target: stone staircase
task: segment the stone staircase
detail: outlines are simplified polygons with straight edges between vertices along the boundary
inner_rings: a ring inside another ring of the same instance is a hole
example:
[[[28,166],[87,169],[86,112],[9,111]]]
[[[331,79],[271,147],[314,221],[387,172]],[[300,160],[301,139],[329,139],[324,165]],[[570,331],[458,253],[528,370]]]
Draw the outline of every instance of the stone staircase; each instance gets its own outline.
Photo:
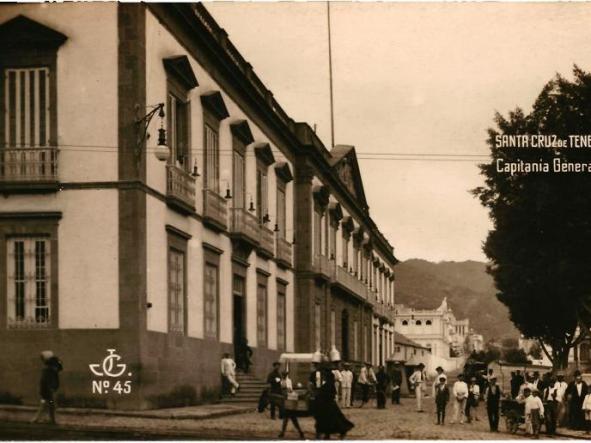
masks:
[[[266,382],[258,379],[254,376],[250,374],[246,374],[242,372],[237,372],[236,377],[236,381],[239,383],[240,387],[235,396],[230,396],[224,397],[221,401],[224,403],[248,403],[257,404],[261,394],[267,387]]]

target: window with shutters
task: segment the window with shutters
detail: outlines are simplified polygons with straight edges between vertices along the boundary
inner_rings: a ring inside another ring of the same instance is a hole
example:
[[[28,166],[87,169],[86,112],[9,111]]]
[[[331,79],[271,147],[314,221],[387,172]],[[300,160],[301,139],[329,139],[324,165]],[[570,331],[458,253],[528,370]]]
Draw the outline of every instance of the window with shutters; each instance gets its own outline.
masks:
[[[185,253],[170,247],[169,252],[169,281],[169,331],[171,332],[184,334],[185,330]]]
[[[23,15],[19,15],[0,24],[0,92],[0,184],[8,183],[12,186],[24,183],[28,190],[43,188],[49,191],[57,191],[58,171],[57,126],[57,54],[61,45],[68,39],[65,35]],[[28,187],[32,181],[36,184],[36,188]]]
[[[286,239],[286,183],[278,177],[277,182],[276,206],[277,216],[278,237],[282,239]]]
[[[16,237],[7,239],[6,245],[7,251],[6,263],[7,267],[7,325],[11,328],[29,328],[46,327],[50,324],[51,316],[51,254],[50,241],[48,237]]]
[[[246,165],[245,160],[246,148],[243,142],[242,142],[235,137],[233,137],[233,146],[234,144],[232,165],[233,171],[233,204],[234,208],[247,209],[246,206],[245,192],[246,188]]]
[[[266,282],[262,282],[259,278],[259,282],[257,286],[257,346],[260,348],[267,346],[267,287]]]
[[[50,104],[50,70],[46,67],[34,67],[36,68],[4,69],[4,142],[6,146],[27,148],[44,147],[50,145],[51,121],[51,113],[54,112]]]
[[[204,333],[207,338],[217,339],[218,335],[218,309],[219,287],[219,272],[217,264],[206,261],[204,271]]]
[[[268,214],[268,166],[261,161],[257,160],[256,183],[256,193],[257,207],[256,205],[257,217],[260,223],[264,223]]]
[[[279,282],[277,284],[277,347],[279,351],[284,351],[286,347],[286,285]]]
[[[191,167],[189,140],[190,119],[189,104],[188,100],[180,94],[169,92],[168,97],[168,129],[167,134],[168,138],[167,142],[171,152],[170,163],[188,172]]]
[[[204,177],[206,188],[219,194],[220,185],[219,180],[219,121],[207,113],[205,115],[204,135],[205,139],[205,162]]]

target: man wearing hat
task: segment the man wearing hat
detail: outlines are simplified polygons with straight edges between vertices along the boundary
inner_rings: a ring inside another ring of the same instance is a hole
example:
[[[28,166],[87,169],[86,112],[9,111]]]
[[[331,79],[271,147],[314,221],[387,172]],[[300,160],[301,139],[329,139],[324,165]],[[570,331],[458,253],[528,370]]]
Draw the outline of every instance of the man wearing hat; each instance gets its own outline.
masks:
[[[41,359],[44,365],[41,373],[40,384],[40,406],[35,416],[31,422],[34,423],[38,422],[45,413],[48,413],[50,424],[56,424],[55,413],[55,402],[54,398],[56,392],[59,387],[59,373],[63,368],[60,360],[55,356],[53,352],[48,350],[41,352]]]
[[[485,399],[490,429],[491,432],[498,432],[499,418],[499,413],[500,399],[502,395],[500,388],[497,384],[497,380],[496,376],[490,376],[488,380],[488,385],[486,389],[484,397]]]

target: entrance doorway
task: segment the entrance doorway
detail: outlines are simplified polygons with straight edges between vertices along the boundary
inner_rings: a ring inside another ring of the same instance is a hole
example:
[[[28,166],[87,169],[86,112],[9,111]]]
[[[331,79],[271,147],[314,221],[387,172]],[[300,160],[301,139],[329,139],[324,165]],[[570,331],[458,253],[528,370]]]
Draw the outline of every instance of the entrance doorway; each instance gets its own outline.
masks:
[[[245,280],[242,276],[234,275],[233,280],[233,332],[234,354],[238,368],[246,371],[248,362],[245,362],[245,353],[244,348],[246,344],[246,322],[245,315],[246,309],[245,284]]]
[[[342,350],[342,357],[341,355],[343,361],[350,361],[349,342],[349,316],[348,312],[345,308],[342,312],[341,323]]]

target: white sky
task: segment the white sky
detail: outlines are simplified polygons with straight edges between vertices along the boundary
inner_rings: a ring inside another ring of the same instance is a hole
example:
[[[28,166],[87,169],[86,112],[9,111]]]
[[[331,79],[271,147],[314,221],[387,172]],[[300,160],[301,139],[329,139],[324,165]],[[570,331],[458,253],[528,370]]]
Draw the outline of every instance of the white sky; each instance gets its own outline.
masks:
[[[543,86],[557,72],[570,77],[573,63],[591,71],[591,4],[580,3],[523,4],[511,3],[344,3],[331,3],[336,144],[355,144],[358,155],[365,153],[411,152],[487,154],[486,129],[492,125],[495,109],[503,113],[517,106],[529,109]],[[463,162],[391,161],[359,160],[371,215],[393,246],[399,260],[417,257],[433,260],[485,260],[481,246],[491,225],[486,212],[467,191],[482,183],[475,163]],[[206,3],[208,9],[290,116],[296,120],[318,125],[318,133],[326,146],[330,146],[328,60],[326,3],[228,3]]]

